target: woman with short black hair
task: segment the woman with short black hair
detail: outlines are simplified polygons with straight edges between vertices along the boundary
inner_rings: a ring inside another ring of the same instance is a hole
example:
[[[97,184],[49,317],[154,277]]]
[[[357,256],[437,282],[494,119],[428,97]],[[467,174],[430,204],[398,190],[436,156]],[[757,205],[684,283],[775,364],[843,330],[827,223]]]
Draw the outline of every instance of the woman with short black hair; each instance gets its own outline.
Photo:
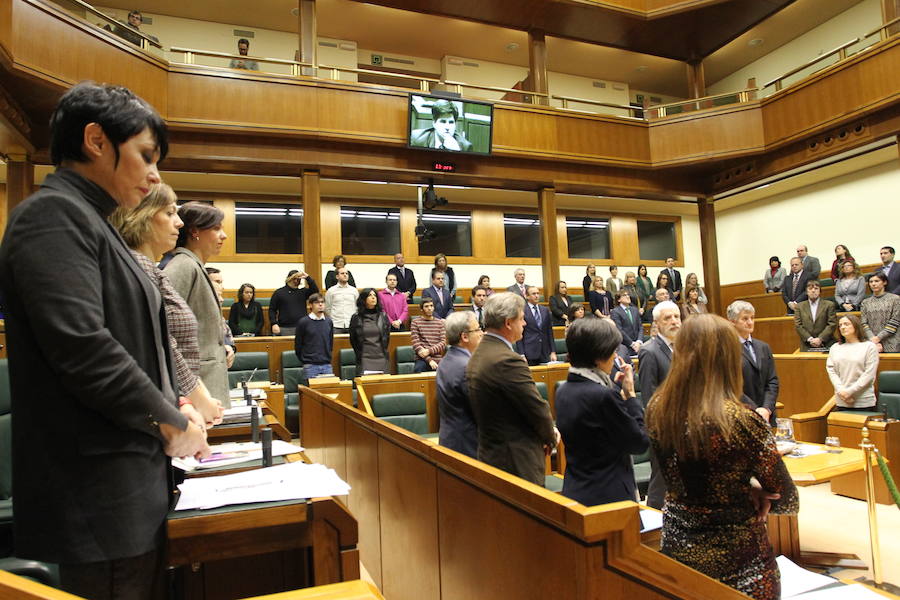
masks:
[[[337,271],[341,268],[346,267],[347,261],[344,255],[340,254],[334,256],[332,262],[334,269],[328,271],[324,279],[325,292],[338,283],[337,276]],[[356,287],[356,283],[351,272],[347,268],[348,280],[348,285],[351,287]]]
[[[626,363],[620,364],[616,383],[610,377],[623,336],[610,319],[578,319],[567,329],[566,342],[570,367],[567,380],[556,392],[557,425],[565,445],[567,463],[562,494],[587,506],[637,499],[631,454],[638,454],[647,450],[649,442],[643,419],[643,408],[635,393],[632,366]]]
[[[376,373],[389,373],[388,362],[388,348],[390,336],[390,323],[387,316],[382,310],[381,303],[376,290],[372,288],[366,288],[359,295],[357,299],[357,312],[351,316],[349,327],[350,342],[356,356],[356,372],[357,376]]]

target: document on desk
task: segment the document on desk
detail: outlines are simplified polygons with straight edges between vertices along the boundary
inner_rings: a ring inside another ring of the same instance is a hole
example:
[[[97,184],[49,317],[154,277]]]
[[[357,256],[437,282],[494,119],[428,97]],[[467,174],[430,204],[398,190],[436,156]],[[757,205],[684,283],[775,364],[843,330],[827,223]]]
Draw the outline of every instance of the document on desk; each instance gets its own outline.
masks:
[[[300,499],[349,494],[350,486],[339,477],[334,470],[319,464],[309,464],[297,462],[222,476],[188,479],[178,487],[181,493],[175,510],[207,509],[230,505]]]
[[[639,513],[641,521],[641,533],[662,528],[663,523],[663,514],[661,511],[646,509],[641,509]]]
[[[781,599],[793,598],[819,588],[837,583],[836,579],[810,571],[801,567],[783,555],[775,558],[781,575]]]
[[[250,442],[231,442],[211,446],[211,455],[205,459],[198,460],[193,457],[177,458],[172,458],[172,465],[186,472],[216,468],[250,462],[262,459],[262,444]],[[282,456],[302,452],[305,448],[280,440],[273,440],[272,445],[272,456]]]
[[[799,443],[793,452],[784,458],[800,458],[814,455],[827,453],[827,449],[821,446],[809,444]]]
[[[817,590],[796,596],[791,597],[791,600],[884,600],[885,597],[866,587],[860,584],[852,584],[831,587],[826,589]]]

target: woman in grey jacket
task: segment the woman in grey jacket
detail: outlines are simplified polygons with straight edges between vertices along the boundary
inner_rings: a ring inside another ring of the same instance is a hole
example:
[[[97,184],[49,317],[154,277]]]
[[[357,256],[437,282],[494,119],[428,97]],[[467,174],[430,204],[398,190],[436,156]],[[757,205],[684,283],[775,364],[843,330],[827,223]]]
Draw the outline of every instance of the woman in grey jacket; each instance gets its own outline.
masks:
[[[227,237],[222,228],[223,212],[207,203],[189,202],[179,208],[178,213],[184,225],[180,231],[175,251],[164,267],[165,272],[176,291],[188,304],[198,321],[198,338],[200,349],[200,377],[212,397],[220,399],[226,407],[230,406],[229,398],[223,320],[217,295],[204,267],[206,261],[220,253],[222,244]]]
[[[763,280],[766,293],[776,293],[782,290],[784,280],[786,276],[786,272],[777,256],[772,256],[769,261],[770,268],[766,270]]]
[[[841,277],[835,281],[835,301],[838,306],[838,310],[847,311],[855,311],[860,309],[860,305],[866,294],[866,284],[865,279],[861,275],[858,264],[852,258],[844,261],[841,265]]]

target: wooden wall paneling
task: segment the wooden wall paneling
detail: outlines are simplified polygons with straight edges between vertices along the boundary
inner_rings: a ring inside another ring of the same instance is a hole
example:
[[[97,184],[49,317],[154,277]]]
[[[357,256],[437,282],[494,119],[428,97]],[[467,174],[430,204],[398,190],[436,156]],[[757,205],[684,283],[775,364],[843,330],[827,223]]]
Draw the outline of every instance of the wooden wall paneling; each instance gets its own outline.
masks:
[[[4,64],[11,62],[10,58],[12,54],[12,49],[8,47],[12,41],[13,19],[13,12],[14,2],[2,2],[0,5],[0,51],[3,55],[2,60]]]
[[[649,134],[651,158],[654,167],[677,163],[682,164],[762,151],[765,147],[762,113],[758,103],[754,102],[695,113],[688,113],[683,116],[651,121]]]
[[[370,140],[382,142],[388,141],[405,146],[407,139],[408,93],[395,90],[361,90],[357,87],[329,87],[319,87],[317,94],[318,126],[320,135],[342,137],[358,141]]]
[[[753,337],[759,339],[768,343],[775,354],[789,354],[799,349],[799,337],[794,326],[793,316],[786,316],[784,317],[762,318],[755,319],[755,325]]]
[[[557,212],[556,222],[558,249],[558,256],[560,257],[560,261],[569,261],[568,241],[565,217],[565,213]]]
[[[703,277],[703,285],[708,297],[708,306],[713,313],[724,314],[720,302],[720,286],[719,267],[714,203],[711,198],[698,198],[702,259],[704,276]],[[678,247],[683,262],[683,247],[679,241]]]
[[[544,296],[547,298],[554,293],[556,282],[560,280],[560,267],[562,256],[559,252],[559,233],[555,191],[553,188],[541,188],[538,192],[538,207],[541,226],[541,247]]]
[[[340,201],[330,199],[321,201],[320,208],[321,264],[331,263],[334,256],[342,253],[340,206]],[[317,284],[323,285],[325,272],[333,268],[315,265],[306,265],[306,271],[311,274],[315,273]]]
[[[492,139],[492,153],[519,154],[522,149],[529,148],[534,152],[547,155],[552,155],[558,152],[557,141],[557,119],[549,113],[539,112],[534,112],[496,105],[494,109]]]
[[[894,37],[878,44],[869,50],[789,86],[762,101],[762,123],[766,146],[772,147],[805,137],[817,131],[835,126],[841,121],[846,121],[889,104],[900,94],[900,82],[895,75],[900,69],[900,38]]]
[[[6,166],[5,207],[3,218],[4,229],[10,213],[23,201],[31,195],[34,188],[34,165],[29,156],[25,155],[11,156]]]
[[[597,162],[612,162],[634,166],[649,166],[651,157],[647,123],[640,121],[624,121],[615,117],[586,114],[556,114],[555,118],[556,130],[556,153],[549,156],[554,159],[585,160]],[[544,154],[538,149],[526,152],[529,154]]]
[[[347,480],[347,445],[345,429],[345,420],[343,416],[326,407],[323,411],[323,433],[324,455],[322,459],[322,463],[333,469],[342,479]]]
[[[68,87],[82,80],[113,82],[127,87],[151,104],[165,117],[167,106],[167,94],[165,62],[112,34],[74,17],[52,4],[35,2],[28,0],[9,0],[12,5],[12,27],[6,40],[12,40],[7,49],[13,55],[15,67],[57,86]]]
[[[745,296],[763,293],[766,290],[762,284],[762,275],[758,281],[754,281],[726,284],[720,286],[721,299],[720,299],[723,309],[736,299],[744,299]],[[761,275],[764,268],[760,270]]]
[[[611,214],[610,219],[610,247],[611,255],[610,264],[638,264],[642,262],[639,256],[637,229],[637,217],[630,215]],[[598,264],[606,264],[606,261],[594,261]]]
[[[439,521],[441,569],[441,596],[447,598],[578,598],[579,580],[572,575],[572,568],[583,550],[577,541],[510,506],[497,501],[466,481],[443,472],[438,472]],[[603,555],[602,549],[598,547],[590,551]]]
[[[689,98],[701,98],[706,96],[706,87],[704,66],[701,59],[696,61],[690,61],[686,63],[686,70],[688,85]]]
[[[382,590],[385,596],[394,600],[439,600],[442,596],[441,590],[436,468],[417,455],[388,440],[380,438],[378,442],[378,466],[380,507],[382,566]]]
[[[548,93],[547,56],[547,49],[544,31],[534,30],[528,31],[529,58],[529,73],[527,81],[531,84],[526,89],[545,94]],[[536,103],[544,105],[550,104],[547,97],[536,97]]]
[[[315,171],[302,171],[302,194],[303,220],[302,245],[305,271],[313,275],[317,282],[325,285],[318,275],[322,261],[322,230],[320,187],[320,180],[319,173]]]
[[[417,207],[410,204],[404,204],[400,206],[400,218],[401,250],[407,262],[412,263],[417,262],[419,258],[418,239],[415,234],[415,228],[417,224]],[[416,279],[420,290],[424,286],[428,285],[428,281]]]
[[[472,218],[472,256],[489,262],[491,258],[506,258],[505,239],[505,233],[503,221],[504,208],[476,207],[471,210]],[[451,257],[451,262],[458,262],[462,257]]]
[[[300,443],[305,447],[305,452],[312,462],[323,463],[325,452],[324,406],[311,395],[312,391],[306,392],[309,388],[300,386]]]
[[[223,229],[227,236],[222,246],[220,256],[223,258],[237,256],[236,247],[236,202],[232,199],[217,199],[213,199],[213,205],[224,213],[224,218],[222,223]]]
[[[352,420],[346,419],[346,441],[347,445],[346,460],[346,481],[353,487],[348,497],[348,507],[359,523],[359,547],[361,561],[378,587],[382,588],[381,541],[378,446],[378,439],[375,434],[361,427]]]

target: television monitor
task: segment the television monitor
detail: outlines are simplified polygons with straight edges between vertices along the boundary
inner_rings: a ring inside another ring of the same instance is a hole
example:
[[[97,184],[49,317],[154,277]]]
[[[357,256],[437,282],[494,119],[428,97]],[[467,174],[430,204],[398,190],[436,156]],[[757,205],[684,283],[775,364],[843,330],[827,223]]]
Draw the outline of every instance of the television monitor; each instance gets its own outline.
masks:
[[[460,154],[490,155],[491,151],[493,107],[490,103],[411,93],[409,97],[409,112],[408,147],[426,149],[439,152],[450,152]]]

